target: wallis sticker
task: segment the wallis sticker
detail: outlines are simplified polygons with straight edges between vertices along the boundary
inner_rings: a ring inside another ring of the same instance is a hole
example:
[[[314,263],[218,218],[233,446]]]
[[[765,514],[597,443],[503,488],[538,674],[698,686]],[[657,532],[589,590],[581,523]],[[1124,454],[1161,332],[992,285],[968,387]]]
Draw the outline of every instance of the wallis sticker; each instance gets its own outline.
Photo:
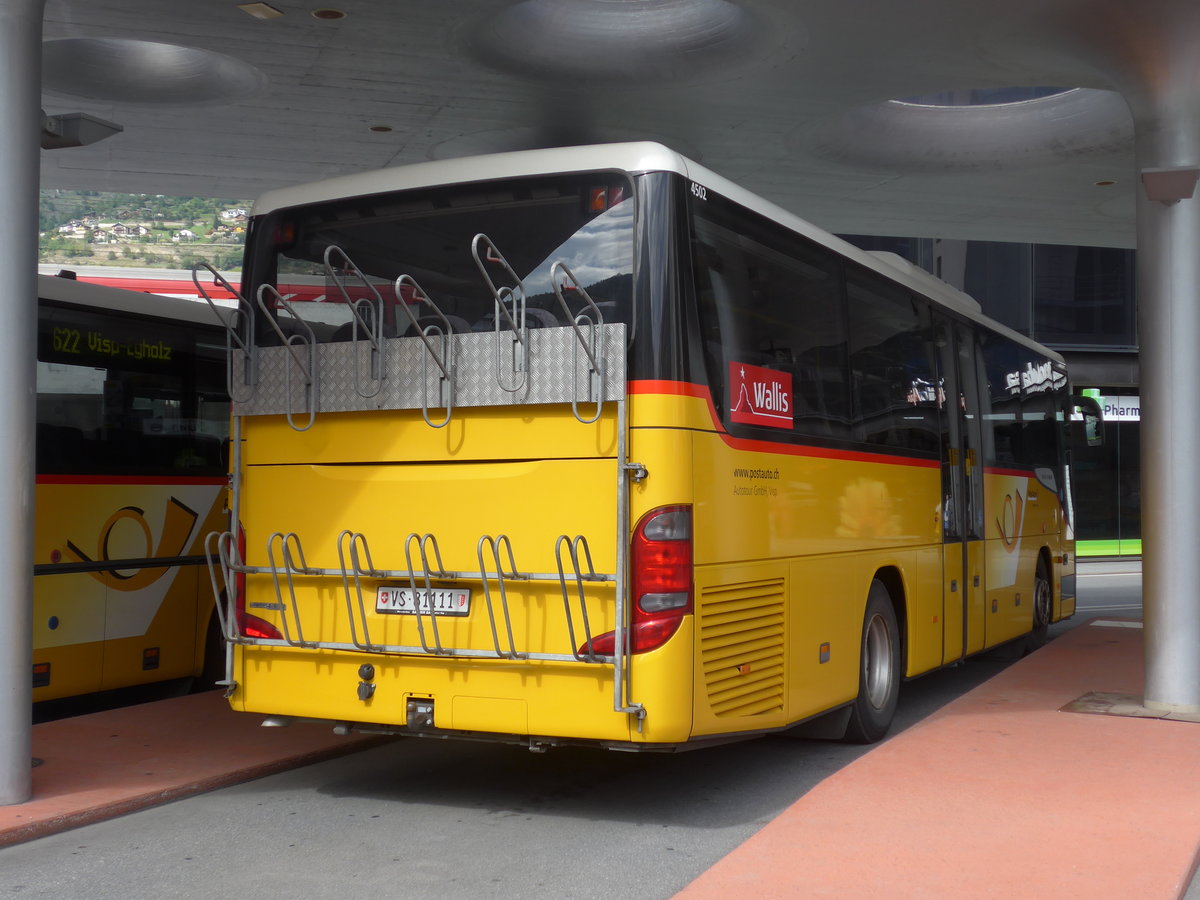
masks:
[[[729,378],[730,392],[730,413],[732,421],[788,429],[793,428],[792,376],[788,373],[737,362],[730,362]]]

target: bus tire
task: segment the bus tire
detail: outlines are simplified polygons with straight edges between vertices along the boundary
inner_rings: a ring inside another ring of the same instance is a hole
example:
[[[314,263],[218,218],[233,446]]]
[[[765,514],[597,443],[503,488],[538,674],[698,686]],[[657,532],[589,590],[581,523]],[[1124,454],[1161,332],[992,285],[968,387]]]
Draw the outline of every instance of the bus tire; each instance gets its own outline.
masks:
[[[888,588],[880,579],[874,579],[869,590],[864,619],[860,652],[860,680],[858,696],[851,706],[851,713],[844,740],[853,743],[873,743],[884,737],[888,731],[896,712],[901,672],[901,644],[898,623]]]
[[[1045,556],[1039,554],[1034,583],[1032,610],[1032,628],[1026,639],[1026,654],[1047,644],[1049,627],[1053,611],[1053,593]]]

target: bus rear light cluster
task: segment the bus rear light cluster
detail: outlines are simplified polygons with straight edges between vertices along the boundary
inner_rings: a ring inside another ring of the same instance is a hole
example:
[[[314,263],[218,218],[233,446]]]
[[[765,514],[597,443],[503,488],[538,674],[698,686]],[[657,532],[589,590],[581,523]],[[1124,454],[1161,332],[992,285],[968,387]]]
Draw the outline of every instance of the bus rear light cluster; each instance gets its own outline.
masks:
[[[238,633],[244,637],[273,640],[282,640],[283,636],[277,627],[265,620],[246,611],[246,575],[240,572],[235,575],[235,614]],[[238,559],[244,563],[246,556],[246,539],[244,528],[238,527]]]
[[[629,633],[630,650],[634,653],[644,653],[662,646],[676,633],[683,619],[693,608],[693,550],[691,505],[657,507],[643,516],[634,531],[630,554],[631,586],[630,595],[634,598]],[[590,649],[594,655],[615,655],[615,632],[609,632],[593,638]],[[589,648],[587,644],[579,648],[580,655],[587,655]]]

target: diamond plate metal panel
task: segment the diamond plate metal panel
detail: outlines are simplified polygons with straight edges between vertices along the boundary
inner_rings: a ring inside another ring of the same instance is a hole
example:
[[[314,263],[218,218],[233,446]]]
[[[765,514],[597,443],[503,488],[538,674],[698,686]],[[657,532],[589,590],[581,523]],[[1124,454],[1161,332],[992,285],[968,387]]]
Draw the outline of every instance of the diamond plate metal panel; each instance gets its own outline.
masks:
[[[528,367],[511,332],[454,334],[451,357],[454,408],[494,406],[559,404],[577,401],[582,416],[594,414],[599,379],[592,379],[589,360],[571,327],[529,329]],[[318,344],[314,394],[317,413],[427,408],[435,422],[441,419],[450,394],[449,384],[420,337],[389,338],[383,343],[382,379],[372,378],[372,348],[365,341]],[[257,348],[257,382],[249,400],[234,404],[235,415],[308,415],[304,372],[286,347]],[[603,396],[607,401],[624,397],[626,377],[625,325],[612,323],[599,329],[600,361],[603,372]],[[429,340],[440,359],[444,344],[440,337]],[[235,378],[242,379],[242,360],[234,360]]]

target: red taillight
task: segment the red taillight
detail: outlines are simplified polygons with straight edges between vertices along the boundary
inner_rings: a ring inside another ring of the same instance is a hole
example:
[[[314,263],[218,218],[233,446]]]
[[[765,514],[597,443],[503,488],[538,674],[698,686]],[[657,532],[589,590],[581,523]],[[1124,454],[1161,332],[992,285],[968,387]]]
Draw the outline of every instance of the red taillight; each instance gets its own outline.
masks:
[[[657,508],[643,516],[635,529],[631,544],[630,569],[630,596],[634,598],[629,634],[631,652],[642,653],[661,647],[675,634],[684,616],[693,611],[692,577],[693,550],[691,506],[680,505]],[[612,656],[615,651],[615,633],[609,632],[592,638],[591,653]],[[582,656],[589,650],[586,644],[578,649]]]
[[[261,639],[282,640],[284,636],[274,625],[257,616],[246,612],[246,575],[238,572],[235,576],[235,608],[238,631],[242,636]],[[238,559],[245,562],[246,539],[244,529],[238,527]]]
[[[276,225],[273,235],[272,242],[275,250],[280,251],[290,248],[296,243],[296,226],[294,222],[283,222]]]
[[[279,640],[283,638],[281,632],[272,624],[254,615],[246,613],[243,609],[239,609],[237,615],[238,628],[241,634],[246,637],[253,638]]]
[[[674,635],[682,621],[684,615],[678,614],[647,621],[634,621],[629,634],[632,653],[644,653],[662,646]],[[593,638],[591,644],[592,654],[602,656],[615,656],[615,632],[607,632]],[[588,648],[586,643],[579,648],[579,655],[587,657]]]

